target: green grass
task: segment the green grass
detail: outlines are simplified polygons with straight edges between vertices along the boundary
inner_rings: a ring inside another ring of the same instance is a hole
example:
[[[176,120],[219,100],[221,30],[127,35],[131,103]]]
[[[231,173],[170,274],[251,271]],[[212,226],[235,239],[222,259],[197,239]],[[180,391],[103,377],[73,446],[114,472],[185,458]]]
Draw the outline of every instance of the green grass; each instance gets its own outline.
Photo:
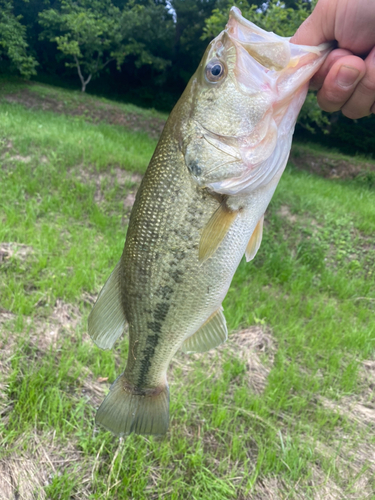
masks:
[[[70,116],[75,107],[92,108],[109,102],[37,84],[29,89],[42,100],[48,97],[66,102],[63,113],[33,109],[0,96],[0,407],[0,459],[4,465],[15,460],[21,470],[36,464],[40,474],[33,479],[40,498],[63,499],[135,498],[202,499],[273,498],[374,498],[374,427],[360,408],[375,412],[370,380],[375,371],[375,285],[374,276],[375,192],[363,183],[326,180],[288,166],[267,212],[262,245],[253,263],[240,265],[223,305],[233,340],[221,348],[201,356],[177,355],[171,366],[171,426],[164,439],[131,436],[121,441],[94,426],[94,415],[110,384],[124,368],[127,352],[127,339],[119,341],[112,352],[99,351],[86,335],[86,321],[94,298],[121,254],[126,234],[129,211],[123,200],[137,188],[138,177],[131,172],[144,173],[157,141],[146,133],[80,116]],[[121,105],[119,111],[161,120],[166,117]],[[20,82],[4,85],[2,96],[25,90]],[[248,328],[250,343],[238,344],[237,332]]]

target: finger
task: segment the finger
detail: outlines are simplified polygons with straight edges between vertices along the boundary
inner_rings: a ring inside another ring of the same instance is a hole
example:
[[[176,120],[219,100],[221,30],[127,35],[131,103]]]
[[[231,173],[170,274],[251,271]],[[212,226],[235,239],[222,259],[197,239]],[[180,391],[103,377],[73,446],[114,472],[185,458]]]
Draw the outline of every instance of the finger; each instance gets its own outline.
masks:
[[[335,49],[329,54],[321,67],[316,74],[315,74],[310,82],[310,89],[317,90],[321,88],[323,84],[326,77],[334,63],[339,59],[345,56],[353,55],[349,50],[343,49]]]
[[[291,39],[292,43],[303,45],[314,45],[316,46],[324,42],[336,40],[334,29],[334,22],[336,15],[336,5],[339,0],[320,0],[315,7],[311,15],[305,20]]]
[[[343,114],[349,118],[354,119],[358,119],[371,114],[371,110],[375,102],[375,46],[365,61],[366,69],[366,73],[357,85],[354,92],[342,108]]]
[[[332,112],[340,110],[350,98],[355,89],[357,84],[362,78],[366,71],[366,63],[359,57],[351,55],[342,57],[333,64],[325,79],[322,87],[318,93],[317,96],[319,106],[325,111]]]
[[[341,48],[349,49],[352,53],[362,56],[369,53],[375,44],[375,32],[374,28],[375,18],[374,0],[319,0],[316,5],[311,15],[305,20],[291,39],[291,42],[302,45],[318,45],[324,42],[336,40]]]

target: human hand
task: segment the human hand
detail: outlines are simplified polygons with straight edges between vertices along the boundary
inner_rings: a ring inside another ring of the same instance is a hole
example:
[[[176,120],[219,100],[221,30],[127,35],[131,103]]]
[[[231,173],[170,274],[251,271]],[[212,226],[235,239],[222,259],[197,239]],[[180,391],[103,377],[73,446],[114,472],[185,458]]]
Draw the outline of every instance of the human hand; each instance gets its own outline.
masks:
[[[354,119],[360,118],[375,112],[375,0],[319,0],[313,12],[300,27],[291,39],[292,43],[304,45],[318,45],[324,42],[336,40],[339,47],[331,52],[323,65],[314,77],[311,83],[312,88],[320,89],[317,96],[318,103],[323,110],[330,112],[341,110],[345,116]]]

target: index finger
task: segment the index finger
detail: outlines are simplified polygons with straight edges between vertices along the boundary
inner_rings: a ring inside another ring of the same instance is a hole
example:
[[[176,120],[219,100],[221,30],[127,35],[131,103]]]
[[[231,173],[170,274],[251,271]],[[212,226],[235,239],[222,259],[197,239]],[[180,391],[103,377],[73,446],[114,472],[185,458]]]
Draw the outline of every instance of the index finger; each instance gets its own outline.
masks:
[[[335,49],[329,54],[323,64],[316,73],[313,77],[310,82],[310,88],[314,90],[319,90],[322,86],[326,77],[331,69],[335,62],[343,57],[352,55],[351,51],[344,49]]]

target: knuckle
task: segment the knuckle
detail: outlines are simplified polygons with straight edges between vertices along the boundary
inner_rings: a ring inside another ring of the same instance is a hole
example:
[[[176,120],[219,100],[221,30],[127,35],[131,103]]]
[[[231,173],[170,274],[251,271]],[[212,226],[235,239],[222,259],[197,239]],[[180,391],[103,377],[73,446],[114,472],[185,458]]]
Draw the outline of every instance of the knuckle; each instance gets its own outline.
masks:
[[[371,96],[374,95],[375,97],[375,76],[373,79],[364,77],[358,85],[357,89],[363,94],[367,96]]]
[[[370,114],[369,110],[368,112],[360,111],[357,109],[355,109],[343,107],[341,111],[342,111],[343,115],[350,119],[354,120],[362,118],[369,115]]]
[[[332,95],[332,96],[328,93],[318,93],[317,97],[318,105],[319,105],[321,109],[327,112],[334,112],[340,110],[342,106],[346,101],[348,99],[342,99],[342,100],[337,98],[337,95]]]

